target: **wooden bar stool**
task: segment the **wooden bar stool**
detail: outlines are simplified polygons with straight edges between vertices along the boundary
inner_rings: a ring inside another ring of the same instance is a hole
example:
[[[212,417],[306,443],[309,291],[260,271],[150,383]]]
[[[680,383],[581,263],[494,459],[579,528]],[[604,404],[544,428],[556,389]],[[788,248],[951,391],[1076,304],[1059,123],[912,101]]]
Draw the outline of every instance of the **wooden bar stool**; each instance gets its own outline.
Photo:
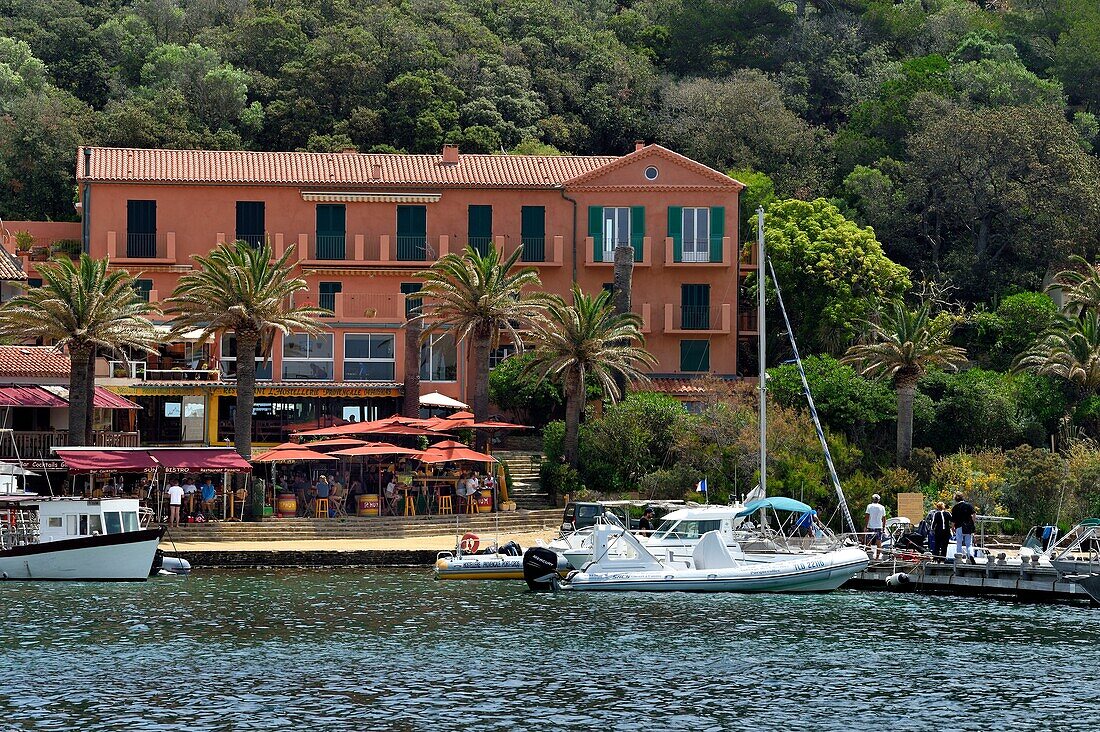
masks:
[[[413,516],[417,515],[416,506],[416,498],[407,491],[405,492],[404,515],[407,516]]]
[[[323,517],[328,519],[329,515],[329,498],[319,497],[315,499],[314,506],[314,517],[319,518]]]
[[[439,495],[438,512],[440,515],[447,514],[453,514],[453,507],[452,498],[450,494]]]
[[[467,496],[466,497],[466,503],[465,514],[476,514],[480,512],[480,509],[477,500],[477,493]]]

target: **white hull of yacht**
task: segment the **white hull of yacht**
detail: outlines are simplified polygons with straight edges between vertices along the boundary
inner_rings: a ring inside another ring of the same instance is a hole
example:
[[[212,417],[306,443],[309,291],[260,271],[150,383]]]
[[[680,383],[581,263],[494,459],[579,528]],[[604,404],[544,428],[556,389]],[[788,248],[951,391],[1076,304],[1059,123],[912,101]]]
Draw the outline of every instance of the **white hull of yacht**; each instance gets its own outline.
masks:
[[[837,589],[869,564],[866,554],[858,548],[848,548],[791,561],[770,562],[732,568],[709,570],[668,568],[660,570],[623,571],[605,570],[573,573],[563,585],[563,589],[582,591],[631,591],[746,592],[825,592]]]
[[[86,537],[27,545],[0,551],[0,578],[12,580],[126,581],[141,581],[149,577],[155,555],[163,530],[158,528],[131,532]]]

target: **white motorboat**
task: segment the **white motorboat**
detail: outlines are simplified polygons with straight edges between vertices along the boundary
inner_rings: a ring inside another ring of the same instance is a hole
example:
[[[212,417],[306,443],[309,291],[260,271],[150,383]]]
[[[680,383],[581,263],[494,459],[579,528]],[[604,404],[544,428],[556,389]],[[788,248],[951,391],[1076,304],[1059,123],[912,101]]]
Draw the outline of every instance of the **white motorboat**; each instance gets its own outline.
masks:
[[[139,519],[140,509],[138,499],[110,498],[91,499],[43,497],[27,493],[0,493],[0,578],[24,580],[143,580],[150,576],[163,528],[143,528]]]
[[[434,567],[436,578],[440,580],[523,579],[523,551],[517,543],[511,541],[498,548],[494,544],[482,551],[470,551],[469,536],[476,540],[476,536],[467,533],[460,541],[454,552],[442,551],[438,553]],[[570,568],[562,558],[558,563],[558,568],[563,575]]]
[[[528,550],[524,557],[524,578],[533,590],[560,589],[580,591],[617,591],[772,592],[821,592],[835,590],[869,564],[867,554],[859,547],[844,547],[825,552],[801,555],[778,555],[771,561],[750,561],[738,547],[728,547],[720,531],[710,531],[704,534],[695,545],[689,558],[668,560],[654,555],[638,538],[619,527],[604,523],[594,527],[592,535],[595,558],[581,570],[572,572],[559,582],[556,571],[551,571],[557,555],[547,548],[539,547]]]
[[[807,504],[785,497],[773,497],[728,505],[689,505],[666,514],[659,526],[649,535],[636,534],[637,538],[653,555],[673,561],[688,558],[704,534],[713,531],[718,532],[726,546],[744,553],[746,561],[771,562],[805,554],[818,554],[838,548],[842,543],[833,533],[819,526],[805,536],[793,535],[793,518],[813,510]],[[546,545],[563,556],[574,569],[583,569],[593,558],[593,531],[591,527],[562,536]],[[617,525],[615,516],[604,516],[601,521]],[[779,518],[778,511],[789,512],[791,517],[784,521]],[[774,527],[768,523],[768,512],[776,518]],[[760,513],[755,523],[752,517]]]

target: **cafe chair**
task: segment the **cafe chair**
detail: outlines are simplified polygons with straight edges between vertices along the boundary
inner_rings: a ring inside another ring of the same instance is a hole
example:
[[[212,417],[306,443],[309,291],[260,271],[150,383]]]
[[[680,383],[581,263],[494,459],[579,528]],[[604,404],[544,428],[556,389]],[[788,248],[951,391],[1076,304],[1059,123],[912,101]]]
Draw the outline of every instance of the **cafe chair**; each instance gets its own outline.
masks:
[[[319,497],[314,500],[314,518],[329,518],[329,498]]]
[[[334,489],[330,496],[331,504],[331,516],[335,518],[345,518],[348,516],[346,508],[346,496],[343,491]]]

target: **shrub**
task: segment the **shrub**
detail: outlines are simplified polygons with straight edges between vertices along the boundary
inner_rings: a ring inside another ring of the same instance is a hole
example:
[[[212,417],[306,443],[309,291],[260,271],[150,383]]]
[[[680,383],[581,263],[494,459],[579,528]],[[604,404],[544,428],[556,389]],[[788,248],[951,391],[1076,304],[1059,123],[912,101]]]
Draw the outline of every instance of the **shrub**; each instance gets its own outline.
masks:
[[[560,416],[564,401],[560,387],[549,379],[539,380],[537,376],[527,373],[526,368],[532,357],[526,354],[520,354],[506,359],[490,371],[489,378],[490,399],[499,407],[514,414],[527,425],[540,426]]]

